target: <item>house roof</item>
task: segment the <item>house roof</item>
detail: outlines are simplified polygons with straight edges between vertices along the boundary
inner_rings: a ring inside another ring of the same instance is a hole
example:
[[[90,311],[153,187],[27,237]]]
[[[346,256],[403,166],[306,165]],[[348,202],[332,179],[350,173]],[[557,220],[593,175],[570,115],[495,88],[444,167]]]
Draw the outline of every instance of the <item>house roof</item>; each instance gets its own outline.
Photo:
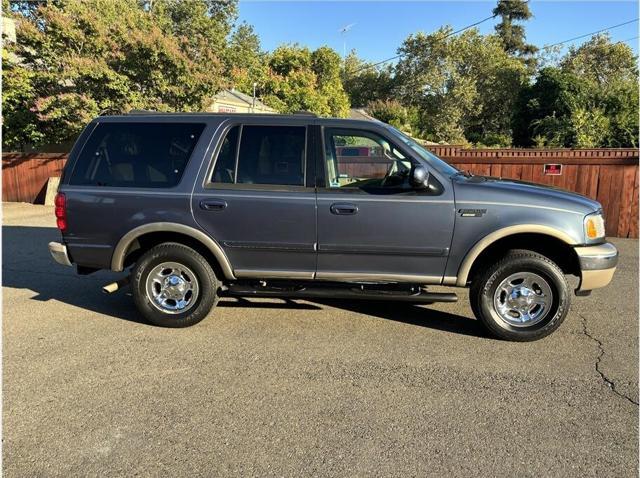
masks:
[[[379,121],[367,114],[366,110],[363,108],[351,108],[349,112],[349,116],[347,116],[351,119],[367,120],[374,121]]]
[[[239,91],[232,88],[233,89],[224,89],[217,93],[214,97],[215,99],[222,100],[232,101],[238,103],[243,103],[249,106],[253,106],[253,97],[245,94]],[[273,110],[273,109],[266,105],[257,98],[255,100],[255,106],[261,109]]]

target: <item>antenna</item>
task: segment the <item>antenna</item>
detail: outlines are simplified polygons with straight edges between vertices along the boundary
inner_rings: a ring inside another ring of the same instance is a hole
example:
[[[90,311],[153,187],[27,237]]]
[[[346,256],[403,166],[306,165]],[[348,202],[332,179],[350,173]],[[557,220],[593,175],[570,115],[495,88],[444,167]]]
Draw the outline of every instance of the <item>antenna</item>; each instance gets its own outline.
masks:
[[[356,23],[351,23],[341,28],[338,32],[342,35],[343,39],[343,60],[346,70],[346,33],[348,33]]]
[[[343,34],[349,31],[352,27],[356,25],[356,23],[352,23],[342,27],[339,31],[339,33],[343,33]]]

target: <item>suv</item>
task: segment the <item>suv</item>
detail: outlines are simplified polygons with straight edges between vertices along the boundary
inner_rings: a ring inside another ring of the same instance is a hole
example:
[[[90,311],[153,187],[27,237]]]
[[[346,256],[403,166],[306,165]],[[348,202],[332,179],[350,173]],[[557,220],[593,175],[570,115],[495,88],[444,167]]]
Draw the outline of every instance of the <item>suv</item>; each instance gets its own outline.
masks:
[[[154,324],[169,327],[191,326],[204,318],[222,295],[234,296],[397,300],[418,303],[457,301],[456,293],[429,291],[431,285],[470,287],[471,310],[493,334],[508,340],[529,341],[545,337],[559,326],[569,310],[571,292],[565,274],[579,276],[578,296],[610,283],[619,257],[615,247],[606,242],[601,204],[576,194],[512,180],[469,175],[442,161],[405,134],[381,122],[318,118],[312,115],[190,114],[141,113],[97,118],[88,125],[74,145],[61,178],[55,213],[63,241],[48,244],[54,260],[64,265],[76,264],[79,275],[99,270],[130,271],[125,278],[104,288],[111,292],[131,279],[133,299],[141,314]]]

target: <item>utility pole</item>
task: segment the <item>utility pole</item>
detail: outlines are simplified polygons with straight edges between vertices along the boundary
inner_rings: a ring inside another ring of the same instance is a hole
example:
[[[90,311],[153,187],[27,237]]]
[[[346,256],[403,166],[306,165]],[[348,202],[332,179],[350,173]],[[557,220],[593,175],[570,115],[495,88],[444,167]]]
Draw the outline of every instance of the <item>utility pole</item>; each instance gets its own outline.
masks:
[[[256,92],[257,82],[254,82],[253,85],[253,92],[252,109],[252,113],[256,113],[255,112]]]

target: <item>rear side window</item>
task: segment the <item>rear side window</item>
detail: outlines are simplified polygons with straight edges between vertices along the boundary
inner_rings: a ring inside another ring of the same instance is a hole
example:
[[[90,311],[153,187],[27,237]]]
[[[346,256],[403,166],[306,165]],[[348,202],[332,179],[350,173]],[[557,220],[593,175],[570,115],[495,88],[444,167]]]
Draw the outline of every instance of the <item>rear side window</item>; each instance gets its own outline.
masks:
[[[69,184],[74,185],[85,185],[117,187],[162,188],[172,187],[178,184],[205,125],[198,123],[119,123],[100,123],[94,130],[82,151],[71,174]]]
[[[304,186],[305,174],[305,146],[306,128],[297,126],[243,126],[232,128],[224,139],[220,149],[211,179],[212,183],[227,183],[273,185]]]
[[[240,127],[236,126],[230,130],[223,141],[216,161],[212,179],[212,182],[219,183],[234,183],[235,177],[235,173],[238,139]]]

